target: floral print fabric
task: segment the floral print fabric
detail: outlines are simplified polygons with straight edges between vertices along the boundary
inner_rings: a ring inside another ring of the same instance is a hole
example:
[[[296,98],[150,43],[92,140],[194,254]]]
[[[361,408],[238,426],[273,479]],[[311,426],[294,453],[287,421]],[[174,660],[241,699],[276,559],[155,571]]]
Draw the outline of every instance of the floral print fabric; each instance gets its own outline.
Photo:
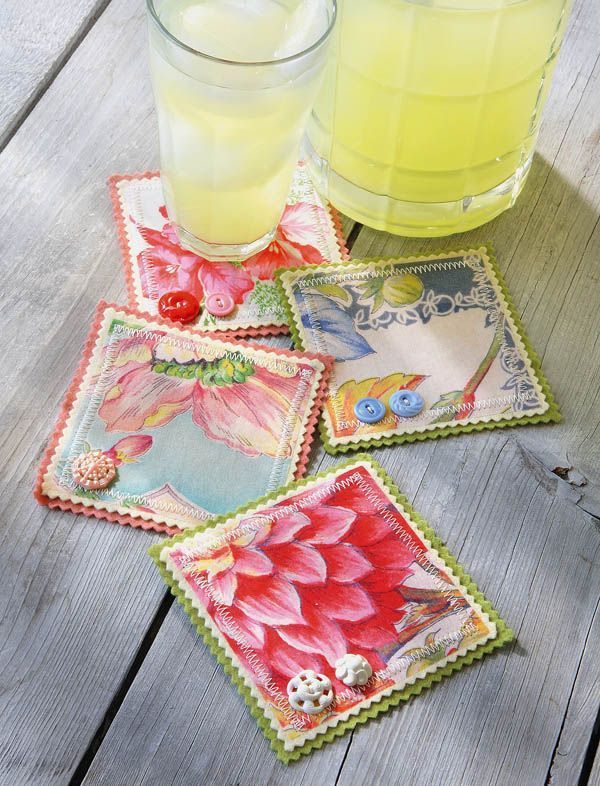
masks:
[[[159,174],[111,177],[111,186],[127,278],[130,304],[156,315],[158,298],[166,292],[183,289],[194,294],[202,305],[211,294],[230,295],[236,307],[231,315],[219,318],[203,310],[195,325],[199,330],[223,330],[239,334],[267,331],[282,332],[287,329],[284,312],[272,276],[276,269],[343,261],[348,258],[340,232],[337,213],[321,201],[301,161],[295,174],[285,210],[275,236],[267,248],[241,263],[208,261],[181,246],[166,211]]]
[[[336,358],[324,419],[325,447],[332,452],[371,445],[439,436],[479,427],[555,420],[559,417],[546,382],[523,333],[496,266],[485,248],[404,260],[356,260],[347,266],[330,265],[279,272],[279,281],[290,310],[297,345],[330,353]],[[390,410],[390,397],[401,388],[417,391],[424,400],[423,410],[413,417],[400,417]],[[385,417],[375,423],[364,423],[355,415],[355,405],[363,397],[377,397],[386,407]]]
[[[154,548],[152,554],[219,641],[253,690],[285,749],[290,751],[348,716],[457,659],[496,636],[496,625],[456,578],[367,460],[331,471],[326,477],[284,494],[247,513],[230,518],[221,525]],[[335,694],[333,705],[316,716],[291,709],[285,693],[288,680],[306,668],[325,675],[332,683]],[[349,689],[335,677],[335,662],[349,652],[366,658],[374,673],[366,685]]]
[[[327,376],[327,360],[312,354],[288,352],[237,342],[219,340],[155,322],[131,310],[101,305],[79,373],[66,398],[64,427],[57,430],[38,490],[41,502],[75,509],[82,504],[98,515],[137,524],[138,520],[157,529],[171,531],[195,525],[215,514],[224,512],[303,474],[307,450]],[[98,449],[114,461],[118,475],[109,487],[92,491],[76,486],[71,471],[72,462],[81,453]],[[216,473],[215,467],[227,466],[228,473]]]

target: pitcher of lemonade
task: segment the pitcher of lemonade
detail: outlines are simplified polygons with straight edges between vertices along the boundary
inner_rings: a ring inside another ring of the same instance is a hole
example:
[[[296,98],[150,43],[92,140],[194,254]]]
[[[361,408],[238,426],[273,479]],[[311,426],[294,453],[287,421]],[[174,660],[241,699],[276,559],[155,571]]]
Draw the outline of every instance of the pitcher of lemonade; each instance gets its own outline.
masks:
[[[439,236],[467,230],[487,222],[511,206],[522,189],[530,167],[543,108],[566,23],[570,0],[338,0],[338,19],[324,83],[310,120],[305,154],[317,186],[343,213],[372,227],[408,236]]]

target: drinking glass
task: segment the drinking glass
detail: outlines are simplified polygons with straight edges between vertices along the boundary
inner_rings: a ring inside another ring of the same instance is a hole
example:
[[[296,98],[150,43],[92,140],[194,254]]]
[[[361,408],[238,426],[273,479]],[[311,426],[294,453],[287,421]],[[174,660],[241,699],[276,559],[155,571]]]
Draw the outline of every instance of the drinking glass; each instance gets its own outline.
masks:
[[[309,123],[306,156],[317,187],[345,214],[372,227],[408,236],[438,236],[467,230],[485,223],[512,205],[523,187],[531,163],[542,111],[567,20],[570,0],[339,0],[338,21],[324,82]]]
[[[169,15],[178,0],[147,0],[149,24],[151,73],[159,126],[161,173],[167,210],[182,244],[209,260],[241,260],[265,248],[272,239],[284,208],[299,153],[300,142],[323,73],[328,43],[336,15],[336,0],[305,0],[313,14],[319,12],[324,23],[316,38],[303,42],[302,5],[296,0],[281,0],[282,12],[290,13],[289,40],[283,43],[282,56],[256,61],[247,58],[253,37],[249,34],[240,59],[197,50],[169,30]],[[239,0],[240,13],[253,9],[252,0]]]

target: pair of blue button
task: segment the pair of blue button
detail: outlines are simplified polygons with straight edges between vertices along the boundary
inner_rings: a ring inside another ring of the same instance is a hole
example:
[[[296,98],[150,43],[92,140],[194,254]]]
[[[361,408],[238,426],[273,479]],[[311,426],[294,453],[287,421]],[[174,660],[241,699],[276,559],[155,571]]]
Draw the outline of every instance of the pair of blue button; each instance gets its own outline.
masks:
[[[393,413],[400,417],[413,417],[419,414],[422,410],[424,406],[424,401],[421,395],[414,391],[406,389],[400,389],[393,394],[390,398],[389,405]],[[382,420],[386,412],[386,405],[380,400],[373,397],[366,397],[361,399],[355,404],[354,411],[356,416],[362,423],[372,424]]]

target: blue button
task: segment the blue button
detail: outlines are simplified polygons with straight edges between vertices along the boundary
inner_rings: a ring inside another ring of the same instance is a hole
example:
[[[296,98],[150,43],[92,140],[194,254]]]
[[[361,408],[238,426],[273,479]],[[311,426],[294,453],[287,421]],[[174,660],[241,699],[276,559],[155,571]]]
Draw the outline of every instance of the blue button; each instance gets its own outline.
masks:
[[[384,417],[386,410],[385,405],[378,399],[371,397],[366,397],[359,399],[354,408],[355,415],[362,422],[370,424],[378,422]]]
[[[391,396],[389,404],[393,413],[400,417],[413,417],[419,414],[424,409],[424,398],[418,393],[408,389],[400,389]]]

